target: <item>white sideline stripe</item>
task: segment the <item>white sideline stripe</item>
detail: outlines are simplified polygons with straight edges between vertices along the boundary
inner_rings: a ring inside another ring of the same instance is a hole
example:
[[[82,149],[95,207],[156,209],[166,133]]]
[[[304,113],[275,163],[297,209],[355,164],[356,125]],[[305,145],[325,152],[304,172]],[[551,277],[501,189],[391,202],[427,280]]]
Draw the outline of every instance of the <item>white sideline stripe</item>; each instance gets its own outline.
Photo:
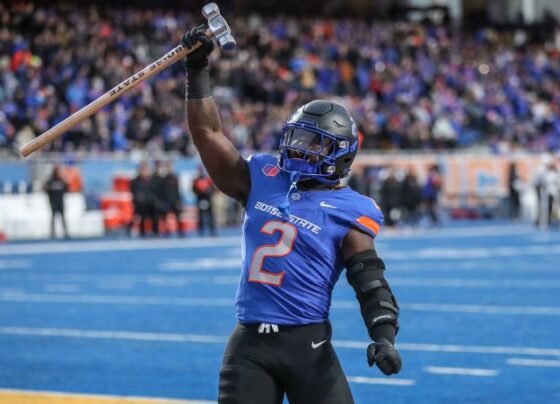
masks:
[[[405,303],[399,306],[401,309],[413,311],[432,312],[450,312],[492,314],[526,315],[549,315],[556,316],[560,315],[560,307],[548,306],[506,306],[484,305],[449,304],[435,304],[413,303]]]
[[[0,269],[16,269],[27,268],[31,267],[31,263],[29,260],[19,259],[2,259],[4,260],[0,260]]]
[[[0,247],[0,256],[24,254],[29,255],[90,252],[175,249],[212,248],[227,246],[240,245],[241,241],[237,236],[219,239],[180,240],[152,240],[149,245],[146,241],[81,242],[70,243],[34,244],[9,245]],[[409,251],[404,255],[402,251],[386,250],[382,253],[385,259],[393,259],[399,262],[408,261],[431,260],[454,260],[539,255],[560,255],[560,245],[527,245],[522,247],[470,248],[425,248]],[[228,259],[221,262],[217,260],[203,263],[205,269],[221,268],[226,269],[240,265],[242,259]],[[189,262],[180,263],[163,264],[162,270],[171,271],[189,270],[193,264]],[[18,264],[17,268],[24,268],[30,266],[27,264]]]
[[[77,292],[81,289],[81,285],[71,284],[46,284],[44,289],[48,292],[68,293]]]
[[[37,294],[8,292],[0,293],[0,301],[23,302],[64,303],[105,304],[161,305],[223,307],[232,307],[234,303],[233,299],[221,298],[196,298],[174,297],[142,296],[137,296],[66,294]],[[545,315],[560,316],[560,307],[546,306],[503,306],[481,305],[447,304],[405,303],[399,305],[402,310],[425,312],[479,313],[486,314],[531,315]],[[359,304],[355,301],[341,301],[332,301],[332,309],[355,309]]]
[[[484,247],[476,248],[422,248],[406,252],[391,250],[383,251],[383,259],[392,259],[400,261],[413,260],[411,261],[444,259],[448,260],[463,259],[473,259],[503,257],[523,256],[532,255],[545,255],[547,256],[560,254],[560,245],[527,245],[516,247],[517,246],[488,248]]]
[[[87,330],[69,329],[35,328],[17,327],[0,327],[0,333],[5,334],[17,335],[57,337],[68,337],[79,338],[102,339],[133,340],[145,341],[178,342],[211,343],[223,344],[228,341],[226,337],[206,335],[184,334],[157,333],[139,332]]]
[[[413,232],[401,231],[389,232],[384,230],[380,234],[380,239],[419,238],[458,238],[481,237],[488,237],[507,236],[527,234],[535,234],[535,228],[529,225],[505,225],[501,226],[480,226],[449,228],[423,229],[414,230]]]
[[[509,365],[525,366],[538,367],[560,367],[560,360],[552,360],[536,359],[514,358],[508,358],[505,362]]]
[[[455,375],[459,375],[481,377],[490,377],[495,376],[500,372],[495,369],[486,369],[468,368],[450,367],[446,367],[428,366],[424,368],[425,372],[436,374]]]
[[[154,397],[126,396],[91,394],[75,393],[51,391],[14,389],[0,388],[0,393],[15,394],[21,394],[33,396],[35,395],[52,396],[56,396],[72,398],[97,399],[110,401],[111,400],[117,400],[125,402],[129,402],[132,404],[137,401],[149,402],[155,404],[161,403],[192,404],[216,404],[216,401],[189,400],[173,399]]]
[[[0,289],[0,295],[5,294],[21,294],[25,293],[23,289],[21,288],[4,288]]]
[[[466,287],[471,288],[560,288],[560,280],[548,279],[518,280],[498,280],[476,279],[444,278],[395,278],[390,278],[391,285],[395,285],[409,287],[457,287],[462,288]]]
[[[523,280],[497,280],[475,279],[439,278],[408,278],[392,277],[390,280],[392,285],[403,287],[420,288],[494,288],[498,289],[521,288],[547,289],[556,288],[560,288],[560,280],[543,279]],[[202,284],[221,284],[236,285],[239,281],[239,275],[234,275],[228,276],[224,275],[222,276],[205,276],[185,278],[181,281],[175,280],[168,280],[169,286],[177,286],[175,282],[180,282],[193,284],[197,283]],[[181,271],[197,272],[201,270],[200,268],[181,269]],[[240,265],[230,267],[238,272]],[[223,270],[226,268],[215,268],[212,270]],[[149,280],[145,282],[152,284]],[[212,269],[202,269],[206,271]]]
[[[66,329],[19,327],[5,327],[0,327],[0,334],[10,335],[31,336],[62,337],[67,337],[101,339],[116,339],[150,341],[177,342],[212,343],[224,344],[228,337],[210,335],[168,333],[159,333],[122,331]],[[404,343],[398,342],[397,348],[403,351],[473,353],[517,355],[548,356],[560,356],[560,349],[548,348],[515,347],[493,346],[474,346]],[[331,343],[338,348],[359,349],[365,349],[369,344],[368,342],[345,340],[335,340]]]
[[[146,305],[166,305],[189,306],[204,306],[213,307],[218,306],[231,307],[235,304],[232,299],[210,298],[193,298],[171,297],[141,296],[91,295],[39,294],[15,293],[0,293],[0,300],[9,301],[32,302],[71,303],[100,304],[123,304]]]
[[[399,350],[406,351],[434,352],[457,353],[494,354],[500,354],[513,355],[518,354],[536,356],[556,356],[560,355],[560,349],[550,348],[515,347],[493,346],[471,346],[443,344],[409,343],[403,343],[397,342],[396,346]],[[331,342],[338,348],[359,349],[366,349],[369,343],[358,341],[335,341]]]
[[[365,384],[379,384],[384,385],[407,386],[411,386],[416,384],[415,380],[409,379],[400,379],[392,378],[394,379],[384,378],[373,378],[358,376],[351,376],[346,378],[349,382]]]
[[[209,237],[193,239],[151,240],[114,240],[55,242],[27,243],[0,246],[0,256],[22,254],[28,255],[39,254],[50,254],[76,252],[114,251],[137,250],[176,249],[225,246],[241,246],[241,236],[214,237]],[[526,225],[511,225],[507,226],[488,226],[466,227],[450,229],[423,229],[413,234],[399,233],[383,233],[382,239],[433,238],[446,238],[490,237],[520,235],[525,234],[533,234],[535,231],[533,227]],[[398,258],[407,258],[401,254]],[[515,247],[511,247],[513,252]]]
[[[147,284],[158,287],[162,287],[181,288],[185,286],[190,283],[190,284],[195,283],[203,283],[198,281],[198,279],[194,280],[195,279],[172,277],[168,277],[164,276],[158,277],[154,276],[150,276],[142,280]]]
[[[232,269],[241,270],[241,258],[218,259],[220,258],[201,258],[203,259],[198,259],[186,261],[171,261],[163,263],[158,267],[160,270],[168,272],[184,272],[206,270],[221,270]]]
[[[126,240],[80,241],[41,243],[20,244],[0,246],[0,256],[7,255],[26,254],[24,255],[67,253],[111,251],[144,250],[175,249],[188,249],[206,247],[215,247],[240,245],[241,239],[238,235],[228,237],[210,237],[194,239],[150,240]]]
[[[108,282],[100,281],[102,282],[97,282],[97,286],[99,289],[108,290],[129,290],[133,289],[134,285],[134,282],[130,282],[122,281],[123,282],[113,281]]]
[[[209,276],[205,274],[193,275],[168,273],[156,275],[100,275],[96,273],[86,274],[82,273],[66,272],[58,274],[53,273],[37,275],[37,274],[5,276],[1,279],[28,283],[45,282],[94,282],[99,285],[108,283],[119,282],[142,283],[157,286],[179,287],[189,284],[236,284],[240,281],[239,266],[235,266],[235,275],[217,275]],[[462,278],[422,278],[390,277],[391,285],[396,285],[401,287],[442,288],[495,288],[499,289],[510,288],[530,288],[541,289],[560,288],[560,280],[553,279],[511,280],[466,279]],[[222,270],[226,268],[204,269],[194,267],[188,270],[184,269],[180,271],[197,272],[211,270]],[[555,273],[559,271],[554,269]]]
[[[531,273],[532,276],[536,273],[545,273],[552,272],[558,274],[558,268],[551,267],[556,263],[541,262],[537,267],[521,264],[524,266],[507,266],[498,260],[492,261],[488,261],[482,264],[476,260],[468,261],[455,261],[451,263],[447,260],[429,262],[428,267],[419,266],[409,262],[402,262],[395,260],[390,263],[390,267],[391,273],[410,273],[455,272],[462,272],[460,273],[470,272],[474,273],[481,272],[485,274],[489,272],[504,272]]]
[[[401,310],[409,311],[430,312],[476,313],[487,314],[531,315],[551,315],[556,316],[560,315],[560,307],[550,306],[506,306],[484,305],[448,304],[409,303],[399,303]],[[353,309],[358,307],[358,303],[354,301],[334,301],[331,308],[340,309]]]

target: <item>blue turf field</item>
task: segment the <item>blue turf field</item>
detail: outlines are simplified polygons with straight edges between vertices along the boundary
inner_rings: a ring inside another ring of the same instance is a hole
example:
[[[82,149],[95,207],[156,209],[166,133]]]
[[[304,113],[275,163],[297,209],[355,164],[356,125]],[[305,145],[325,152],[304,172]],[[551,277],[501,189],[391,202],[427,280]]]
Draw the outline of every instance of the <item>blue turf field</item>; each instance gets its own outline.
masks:
[[[236,233],[215,239],[159,240],[114,240],[16,244],[0,246],[0,388],[205,400],[215,401],[219,366],[226,339],[235,322],[233,305],[240,258],[239,237]],[[366,333],[351,289],[342,277],[335,291],[331,313],[335,345],[358,403],[496,403],[560,403],[560,232],[540,232],[527,225],[494,224],[485,223],[406,235],[382,234],[376,244],[388,267],[387,276],[401,304],[401,331],[397,340],[405,364],[399,376],[387,378],[376,369],[368,368],[365,361]]]

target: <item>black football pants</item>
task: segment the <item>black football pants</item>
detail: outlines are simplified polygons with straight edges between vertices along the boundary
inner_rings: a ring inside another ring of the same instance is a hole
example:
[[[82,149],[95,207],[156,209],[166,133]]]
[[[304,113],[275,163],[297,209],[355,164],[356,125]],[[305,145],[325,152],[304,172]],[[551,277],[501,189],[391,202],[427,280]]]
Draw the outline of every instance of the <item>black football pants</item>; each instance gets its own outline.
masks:
[[[291,404],[354,404],[349,386],[330,341],[332,333],[330,322],[300,326],[279,326],[268,324],[237,325],[229,339],[224,356],[220,377],[218,403],[223,404],[281,404],[285,393]]]

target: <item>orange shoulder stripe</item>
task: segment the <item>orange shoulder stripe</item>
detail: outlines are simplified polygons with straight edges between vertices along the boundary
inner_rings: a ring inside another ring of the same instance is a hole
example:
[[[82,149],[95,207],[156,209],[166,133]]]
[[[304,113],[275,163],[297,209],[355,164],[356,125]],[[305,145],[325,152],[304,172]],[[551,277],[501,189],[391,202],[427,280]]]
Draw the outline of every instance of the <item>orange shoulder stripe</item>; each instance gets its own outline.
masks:
[[[366,216],[362,216],[355,220],[358,222],[358,223],[374,232],[376,234],[378,233],[380,229],[380,225],[372,219]]]

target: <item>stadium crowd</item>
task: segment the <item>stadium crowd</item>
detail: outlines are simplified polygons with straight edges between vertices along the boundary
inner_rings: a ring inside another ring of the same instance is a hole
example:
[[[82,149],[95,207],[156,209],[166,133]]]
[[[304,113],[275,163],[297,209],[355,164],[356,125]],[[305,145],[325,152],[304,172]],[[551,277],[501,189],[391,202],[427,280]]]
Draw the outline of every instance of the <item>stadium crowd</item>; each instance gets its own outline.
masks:
[[[456,28],[404,22],[342,20],[296,17],[261,18],[251,16],[229,18],[239,49],[231,54],[213,54],[212,74],[225,130],[240,150],[271,150],[276,148],[284,121],[294,108],[311,98],[336,96],[349,107],[363,136],[363,147],[379,149],[433,149],[481,146],[498,152],[519,148],[527,150],[560,150],[560,30],[554,29],[546,43],[534,43],[522,31],[508,32],[486,29],[470,33]],[[23,1],[0,3],[0,148],[12,150],[48,129],[168,51],[187,28],[201,21],[201,17],[179,12],[151,9],[79,7],[76,2],[45,6]],[[104,109],[51,145],[50,150],[127,151],[133,150],[176,151],[188,155],[195,152],[188,139],[183,100],[185,75],[182,66],[177,64]]]

